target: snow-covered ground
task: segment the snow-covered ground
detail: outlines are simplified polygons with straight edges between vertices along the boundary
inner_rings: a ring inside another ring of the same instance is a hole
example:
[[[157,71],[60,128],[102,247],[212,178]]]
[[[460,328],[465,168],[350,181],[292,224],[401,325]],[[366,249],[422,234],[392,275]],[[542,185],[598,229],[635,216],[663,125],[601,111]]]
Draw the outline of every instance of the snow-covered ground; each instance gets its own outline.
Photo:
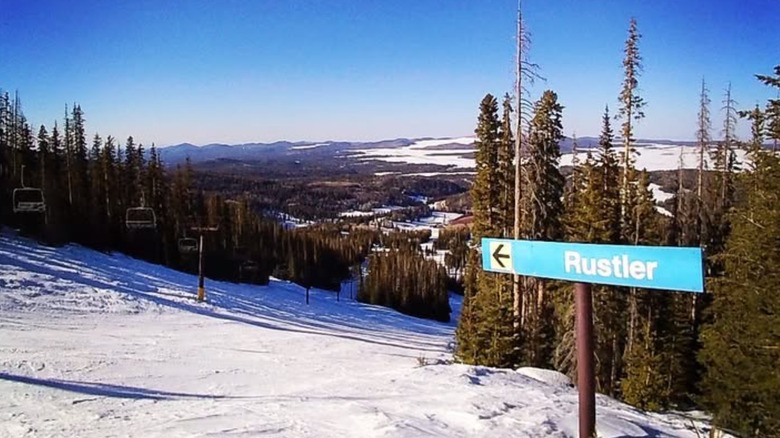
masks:
[[[472,149],[438,149],[442,146],[452,144],[469,145],[474,143],[474,137],[463,137],[459,138],[419,140],[407,146],[394,148],[377,148],[353,151],[360,160],[378,160],[387,162],[421,164],[435,164],[460,168],[474,168],[474,159],[462,157],[470,153]]]
[[[653,194],[654,199],[658,202],[662,203],[669,199],[675,196],[670,193],[663,191],[660,185],[653,183],[649,183],[649,187]]]
[[[388,215],[394,211],[402,210],[408,207],[396,206],[384,206],[382,207],[373,208],[369,211],[362,211],[356,210],[343,212],[339,213],[339,217],[363,217],[384,216]]]
[[[474,159],[463,157],[473,149],[436,149],[440,146],[450,144],[473,145],[474,137],[455,138],[418,141],[408,146],[393,148],[380,148],[354,151],[359,154],[359,159],[372,159],[389,162],[398,162],[414,164],[436,164],[446,166],[452,166],[456,169],[474,168]],[[636,164],[636,168],[652,171],[677,169],[680,163],[680,156],[681,150],[683,157],[683,168],[690,169],[698,167],[699,156],[697,148],[692,146],[683,146],[671,144],[637,143],[635,148],[639,153]],[[573,154],[567,153],[561,156],[561,166],[571,166]],[[745,162],[745,150],[736,150],[738,162]],[[415,173],[414,175],[431,176],[441,174],[441,172]],[[708,168],[713,169],[713,163],[708,154],[705,157]],[[580,160],[584,159],[586,150],[580,150]],[[474,173],[461,171],[452,172],[458,174]],[[620,153],[620,145],[615,145],[616,152]],[[446,172],[442,174],[452,174]]]
[[[109,255],[74,246],[47,248],[3,232],[0,244],[0,437],[42,436],[85,437],[111,436],[168,437],[202,436],[365,437],[473,436],[502,437],[577,436],[577,392],[560,373],[536,369],[504,370],[450,363],[455,322],[444,324],[405,316],[384,308],[359,304],[350,299],[347,284],[338,303],[334,293],[314,290],[307,307],[301,287],[277,280],[264,287],[207,281],[207,304],[194,301],[196,277],[118,255]],[[597,398],[599,437],[695,437],[691,422],[673,415],[648,415],[601,395]],[[457,316],[459,300],[451,299]]]
[[[330,144],[328,143],[315,143],[317,144],[302,145],[298,146],[290,147],[290,150],[304,150],[311,149],[324,146],[328,146]]]
[[[431,214],[428,216],[420,218],[417,222],[421,224],[428,225],[446,225],[455,220],[463,216],[462,213],[453,212],[435,211],[431,211]]]
[[[698,168],[699,158],[698,149],[693,146],[685,146],[664,144],[646,143],[637,143],[635,146],[639,154],[636,159],[636,168],[640,170],[645,169],[649,171],[672,170],[678,169],[680,164],[680,153],[682,152],[683,160],[682,164],[684,169],[691,169]],[[573,154],[569,153],[562,156],[561,161],[561,166],[570,166],[572,162]],[[735,151],[739,162],[744,163],[746,158],[745,150],[739,149]],[[705,154],[705,160],[709,169],[714,167],[709,154]],[[586,150],[579,151],[579,159],[584,160]],[[621,154],[622,150],[620,145],[616,145],[615,148],[616,153]]]

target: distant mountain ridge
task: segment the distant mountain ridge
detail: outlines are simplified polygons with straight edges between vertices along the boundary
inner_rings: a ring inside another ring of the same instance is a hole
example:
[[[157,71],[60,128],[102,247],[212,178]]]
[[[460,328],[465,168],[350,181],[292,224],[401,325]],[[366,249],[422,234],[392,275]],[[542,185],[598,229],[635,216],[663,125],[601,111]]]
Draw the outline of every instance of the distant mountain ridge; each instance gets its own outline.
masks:
[[[268,143],[252,143],[234,144],[214,143],[203,145],[197,145],[190,143],[184,143],[162,147],[157,150],[163,160],[167,165],[177,164],[185,161],[188,156],[193,163],[225,159],[234,160],[246,160],[269,159],[283,157],[289,157],[293,159],[297,156],[306,157],[310,159],[319,156],[327,156],[331,157],[342,154],[347,154],[351,151],[378,148],[391,148],[408,146],[420,141],[458,139],[464,137],[422,137],[420,138],[401,138],[369,142],[327,141],[320,142],[304,141],[279,141]],[[687,141],[647,139],[638,139],[634,142],[638,146],[652,144],[694,146],[696,141]],[[578,148],[583,149],[595,148],[598,144],[598,137],[579,137],[577,140]],[[567,136],[561,143],[561,152],[566,153],[571,152],[573,145],[573,140]],[[445,146],[461,149],[468,150],[469,145],[453,141],[452,145],[444,143],[430,149],[441,148]]]
[[[183,143],[159,148],[158,152],[165,164],[175,164],[185,161],[188,156],[193,163],[223,159],[242,160],[250,160],[262,158],[270,158],[278,156],[292,156],[305,154],[309,157],[324,154],[331,156],[337,153],[351,150],[376,148],[381,147],[387,148],[407,146],[414,143],[414,139],[399,138],[374,142],[353,142],[335,141],[315,142],[299,141],[295,142],[285,141],[280,141],[269,143],[249,143],[229,145],[230,144],[215,143],[199,146],[189,143]]]

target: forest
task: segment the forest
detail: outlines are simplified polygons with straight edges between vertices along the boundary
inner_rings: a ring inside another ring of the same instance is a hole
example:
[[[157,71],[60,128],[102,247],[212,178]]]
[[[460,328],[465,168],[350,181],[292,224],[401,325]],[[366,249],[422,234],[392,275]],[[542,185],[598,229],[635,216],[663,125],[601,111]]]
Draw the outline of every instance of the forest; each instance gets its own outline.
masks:
[[[465,296],[457,337],[456,357],[463,362],[501,367],[531,366],[556,369],[576,378],[573,285],[537,278],[483,272],[478,242],[485,236],[572,242],[703,247],[706,257],[706,294],[694,294],[594,285],[596,390],[650,411],[702,407],[713,413],[716,426],[742,436],[778,436],[780,432],[780,345],[780,298],[775,291],[780,284],[780,162],[776,149],[780,134],[780,100],[773,99],[747,110],[738,110],[728,88],[724,97],[724,124],[719,138],[712,137],[710,92],[702,81],[696,130],[699,164],[692,174],[679,169],[669,217],[657,213],[647,171],[635,167],[634,128],[644,115],[645,101],[638,91],[642,69],[637,22],[632,19],[625,45],[624,76],[615,117],[604,108],[598,147],[577,152],[571,172],[564,177],[559,168],[563,105],[554,91],[548,90],[523,113],[513,118],[521,121],[515,132],[520,132],[519,183],[516,192],[512,101],[507,94],[500,109],[498,100],[488,93],[480,103],[477,127],[477,174],[471,192],[474,215],[473,239],[465,274]],[[772,95],[780,89],[780,65],[769,75],[756,75]],[[752,138],[738,142],[734,129],[740,117],[751,124]],[[736,162],[737,149],[747,151],[745,163]],[[616,135],[613,120],[619,121]]]
[[[423,193],[432,198],[439,198],[465,193],[468,189],[468,183],[454,176],[434,178],[404,175],[408,173],[442,170],[440,165],[409,165],[402,163],[391,166],[377,162],[364,162],[338,156],[325,158],[316,156],[308,160],[299,160],[287,157],[258,160],[215,160],[194,164],[196,187],[217,191],[228,196],[244,196],[257,208],[264,211],[281,211],[303,220],[321,220],[338,218],[340,213],[352,210],[368,210],[386,205],[403,206],[424,206],[420,203],[410,198],[409,193]],[[388,170],[392,169],[391,174],[376,176]]]
[[[433,262],[424,259],[420,244],[430,239],[430,232],[379,231],[366,225],[366,218],[346,219],[337,223],[331,219],[292,229],[284,228],[277,213],[303,212],[308,217],[332,218],[337,211],[339,194],[361,201],[342,184],[324,185],[317,191],[316,182],[295,178],[279,181],[235,177],[195,169],[189,161],[171,168],[164,165],[154,145],[148,152],[130,136],[121,147],[116,139],[95,134],[88,146],[84,113],[78,104],[65,113],[62,130],[56,121],[50,130],[42,125],[35,136],[22,109],[19,96],[0,93],[0,204],[0,222],[52,246],[74,242],[102,251],[115,251],[191,273],[199,273],[199,251],[202,242],[203,274],[210,279],[262,284],[267,284],[271,276],[297,283],[308,290],[313,287],[340,293],[343,280],[359,280],[358,300],[392,307],[411,315],[447,321],[450,313],[447,290],[460,287]],[[388,282],[387,275],[396,276],[398,272],[380,269],[385,260],[420,269],[404,271],[405,284]],[[401,220],[428,213],[427,206],[413,201],[408,209],[394,212],[390,219]],[[406,184],[407,189],[459,190],[446,182],[425,183],[411,178]],[[400,204],[411,204],[402,187],[391,192]],[[380,206],[382,198],[366,194],[367,207]],[[389,248],[398,254],[372,254],[379,248]],[[395,284],[378,294],[374,290],[378,284]],[[375,190],[389,183],[383,178]],[[367,258],[369,270],[362,270]]]

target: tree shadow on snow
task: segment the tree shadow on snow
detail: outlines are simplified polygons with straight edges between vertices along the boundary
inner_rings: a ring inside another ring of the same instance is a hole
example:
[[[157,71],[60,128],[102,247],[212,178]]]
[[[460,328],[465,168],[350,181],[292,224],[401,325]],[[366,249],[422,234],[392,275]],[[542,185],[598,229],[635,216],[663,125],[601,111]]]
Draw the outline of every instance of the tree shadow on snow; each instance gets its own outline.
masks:
[[[0,371],[0,380],[40,386],[88,395],[116,398],[133,399],[160,400],[191,399],[217,399],[234,398],[227,396],[172,392],[129,386],[100,383],[84,382],[55,379],[45,379],[11,374]]]
[[[411,330],[398,332],[398,327],[392,326],[381,318],[400,318],[387,309],[374,309],[366,315],[354,315],[335,313],[315,313],[297,304],[286,302],[287,308],[270,307],[255,297],[250,298],[245,292],[233,294],[224,289],[224,283],[218,283],[221,287],[213,287],[209,304],[178,301],[167,297],[189,300],[195,298],[195,294],[160,291],[158,284],[180,291],[183,285],[191,282],[195,285],[194,276],[148,263],[149,270],[141,274],[122,266],[123,258],[134,263],[144,263],[123,255],[94,254],[104,260],[82,260],[74,245],[57,250],[19,245],[7,238],[0,240],[0,263],[6,263],[20,268],[98,289],[111,290],[160,305],[196,314],[268,329],[334,337],[380,345],[426,352],[446,352],[446,347],[437,342],[427,342],[413,336],[433,334],[438,327],[432,323],[418,322],[408,316],[399,320]],[[248,317],[214,311],[220,308]],[[363,317],[374,320],[379,326],[372,327]],[[108,282],[99,277],[109,278],[115,281]],[[282,283],[281,288],[293,287]],[[268,290],[268,296],[272,296],[273,290]],[[346,302],[342,305],[358,305]],[[409,344],[397,342],[408,340]],[[67,262],[59,259],[67,258]]]

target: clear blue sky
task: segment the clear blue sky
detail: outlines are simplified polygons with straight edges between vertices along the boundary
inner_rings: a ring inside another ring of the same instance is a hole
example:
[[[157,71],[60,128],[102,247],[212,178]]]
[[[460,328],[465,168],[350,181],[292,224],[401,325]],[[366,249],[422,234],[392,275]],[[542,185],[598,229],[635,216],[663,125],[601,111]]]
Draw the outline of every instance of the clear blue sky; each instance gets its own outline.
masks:
[[[132,135],[145,144],[271,141],[278,140],[373,140],[401,137],[473,135],[479,100],[488,92],[499,95],[512,90],[516,0],[163,0],[0,0],[0,89],[20,92],[26,116],[37,126],[61,119],[67,103],[79,102],[86,114],[88,132],[123,138]],[[539,64],[545,80],[532,87],[534,97],[547,87],[556,91],[564,107],[565,134],[597,135],[604,104],[616,109],[622,73],[622,51],[630,16],[636,16],[643,38],[639,44],[646,68],[639,85],[647,103],[646,116],[636,130],[639,137],[689,139],[694,136],[700,79],[705,76],[711,90],[714,132],[720,131],[722,91],[731,80],[734,95],[744,109],[773,96],[752,75],[770,72],[780,61],[780,3],[776,0],[559,0],[524,0],[524,13],[532,38],[531,60]],[[746,122],[739,131],[747,136]]]

